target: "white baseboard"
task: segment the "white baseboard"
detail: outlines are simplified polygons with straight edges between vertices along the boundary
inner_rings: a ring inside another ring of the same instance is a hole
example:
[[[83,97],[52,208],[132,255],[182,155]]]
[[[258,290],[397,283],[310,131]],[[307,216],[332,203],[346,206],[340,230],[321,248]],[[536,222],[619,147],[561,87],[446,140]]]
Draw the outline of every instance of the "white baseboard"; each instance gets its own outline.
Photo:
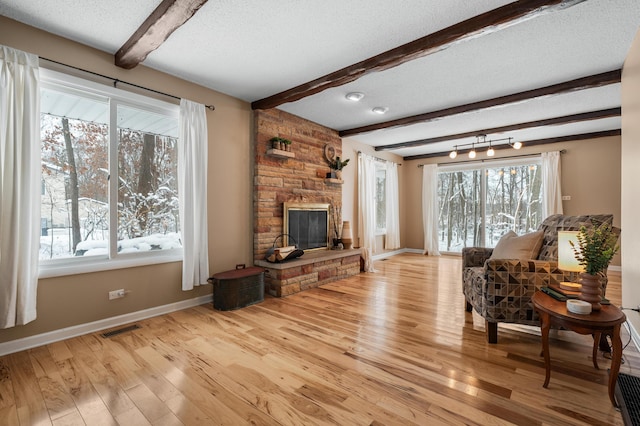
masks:
[[[403,248],[403,249],[399,249],[391,251],[376,254],[372,256],[372,260],[379,260],[403,253],[410,253],[423,254],[423,249]]]
[[[407,248],[403,249],[403,252],[409,253],[422,254],[424,253],[424,250],[422,249]]]
[[[406,249],[399,249],[397,250],[379,253],[372,256],[372,260],[377,261],[375,260],[380,260],[386,258],[405,252]]]
[[[117,326],[168,313],[212,302],[213,296],[212,294],[179,302],[147,309],[101,320],[57,330],[2,343],[0,343],[0,356],[44,345]]]
[[[626,311],[627,319],[627,323],[629,327],[631,338],[637,350],[640,350],[640,334],[639,330],[634,326],[639,323],[638,318],[640,318],[640,313],[631,311]],[[631,316],[635,316],[635,318],[631,318]]]

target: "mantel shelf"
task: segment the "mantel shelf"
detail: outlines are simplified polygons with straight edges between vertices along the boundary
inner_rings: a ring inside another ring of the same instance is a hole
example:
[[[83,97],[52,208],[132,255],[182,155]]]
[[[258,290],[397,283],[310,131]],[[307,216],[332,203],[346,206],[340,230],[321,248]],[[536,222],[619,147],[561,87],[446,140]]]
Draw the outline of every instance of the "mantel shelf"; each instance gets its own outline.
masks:
[[[342,185],[345,182],[341,179],[333,178],[326,178],[325,181],[326,183]]]
[[[267,151],[267,155],[276,157],[285,158],[295,158],[295,153],[288,151],[281,150],[277,149],[270,149]]]

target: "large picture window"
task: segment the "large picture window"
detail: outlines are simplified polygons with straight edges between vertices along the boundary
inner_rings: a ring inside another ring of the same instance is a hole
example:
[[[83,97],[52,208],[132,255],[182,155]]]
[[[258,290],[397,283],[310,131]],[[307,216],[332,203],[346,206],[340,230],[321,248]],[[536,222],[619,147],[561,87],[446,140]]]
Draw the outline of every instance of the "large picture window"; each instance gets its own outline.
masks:
[[[460,252],[463,247],[478,246],[493,247],[504,233],[512,229],[519,235],[536,230],[542,219],[541,168],[539,159],[527,159],[526,161],[496,162],[490,164],[456,165],[441,167],[438,176],[438,193],[439,205],[438,232],[439,250],[445,252]]]
[[[141,264],[157,262],[153,258],[169,255],[179,259],[181,248],[178,211],[177,150],[179,127],[179,111],[178,106],[56,73],[45,72],[41,91],[42,193],[40,256],[41,269],[63,265],[70,269],[93,262],[87,270],[97,270],[120,259],[134,259]]]

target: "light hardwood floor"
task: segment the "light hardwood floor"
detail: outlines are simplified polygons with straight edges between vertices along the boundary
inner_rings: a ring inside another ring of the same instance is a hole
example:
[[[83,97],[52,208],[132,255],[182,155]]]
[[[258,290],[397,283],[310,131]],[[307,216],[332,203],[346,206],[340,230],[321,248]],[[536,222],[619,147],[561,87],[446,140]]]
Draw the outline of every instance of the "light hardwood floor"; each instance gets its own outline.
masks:
[[[210,304],[138,322],[141,328],[106,339],[95,333],[0,358],[0,424],[121,425],[279,424],[288,425],[329,424],[347,425],[416,424],[541,425],[622,424],[621,415],[610,405],[606,389],[608,360],[599,360],[601,370],[594,370],[590,357],[591,337],[556,331],[551,342],[552,371],[549,389],[543,389],[544,373],[540,339],[534,328],[499,326],[499,343],[491,346],[485,342],[484,321],[475,314],[465,313],[461,287],[460,258],[444,256],[437,258],[405,253],[375,264],[378,273],[366,273],[282,299],[268,297],[263,303],[234,311],[215,311]],[[632,343],[625,350],[621,373],[640,374],[640,357]],[[620,302],[620,277],[613,274],[607,294],[615,304]]]

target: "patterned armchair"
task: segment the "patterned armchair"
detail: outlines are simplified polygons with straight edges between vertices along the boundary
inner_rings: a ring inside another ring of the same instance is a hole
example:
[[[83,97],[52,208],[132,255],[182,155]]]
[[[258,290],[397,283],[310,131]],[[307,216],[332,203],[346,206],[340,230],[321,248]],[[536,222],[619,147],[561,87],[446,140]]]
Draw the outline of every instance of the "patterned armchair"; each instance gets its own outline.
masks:
[[[490,259],[493,248],[465,247],[462,252],[462,284],[468,313],[474,308],[486,321],[487,342],[497,344],[497,324],[501,322],[531,325],[539,325],[539,319],[533,308],[531,297],[541,287],[565,281],[577,281],[577,274],[560,270],[557,263],[558,251],[558,231],[565,230],[578,231],[582,225],[588,227],[605,222],[612,224],[614,215],[567,216],[559,214],[546,218],[539,228],[544,231],[543,244],[537,259]],[[608,280],[605,271],[600,278],[604,294]],[[619,228],[614,228],[615,232],[620,232]]]

